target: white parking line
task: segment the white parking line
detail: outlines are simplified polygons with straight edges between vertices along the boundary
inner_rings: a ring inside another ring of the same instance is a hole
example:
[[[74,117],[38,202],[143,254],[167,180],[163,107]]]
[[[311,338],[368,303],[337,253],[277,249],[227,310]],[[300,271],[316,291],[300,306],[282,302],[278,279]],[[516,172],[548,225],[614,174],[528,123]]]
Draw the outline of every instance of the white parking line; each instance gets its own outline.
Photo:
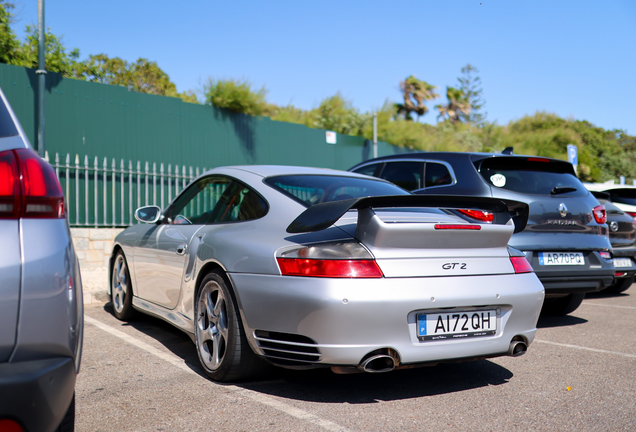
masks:
[[[613,305],[607,304],[598,303],[590,302],[585,302],[580,305],[585,306],[596,306],[611,307],[615,308],[632,309],[632,310],[636,309],[636,307],[628,306]]]
[[[226,386],[224,389],[251,399],[256,402],[263,404],[297,418],[320,427],[326,430],[336,432],[349,432],[349,429],[305,411],[287,404],[269,396],[247,389],[236,386]],[[198,376],[182,359],[170,353],[162,351],[138,339],[97,320],[89,316],[84,315],[85,322],[90,324],[143,350],[155,356],[164,360],[186,372]]]
[[[569,344],[555,342],[537,339],[533,340],[535,342],[547,344],[564,347],[594,352],[606,354],[616,355],[629,358],[636,358],[636,355],[618,352],[587,347]]]

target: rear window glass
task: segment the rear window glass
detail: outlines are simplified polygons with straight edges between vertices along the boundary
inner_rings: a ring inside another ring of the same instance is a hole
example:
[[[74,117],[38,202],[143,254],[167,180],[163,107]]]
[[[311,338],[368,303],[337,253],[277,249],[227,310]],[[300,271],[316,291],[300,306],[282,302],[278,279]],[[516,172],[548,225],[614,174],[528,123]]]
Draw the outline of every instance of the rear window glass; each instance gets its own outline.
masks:
[[[539,158],[516,158],[496,157],[498,158],[487,159],[482,161],[479,171],[488,184],[494,187],[520,193],[546,195],[585,196],[589,192],[573,173],[573,169],[569,163]]]
[[[289,175],[265,178],[265,183],[277,189],[296,200],[309,207],[315,204],[334,201],[371,196],[396,195],[408,195],[409,193],[402,189],[389,183],[374,180],[340,176],[310,175]]]
[[[613,189],[615,190],[606,191],[610,194],[611,201],[618,203],[633,205],[636,205],[636,189]]]
[[[0,98],[0,138],[18,135],[18,132],[6,106],[2,98]]]

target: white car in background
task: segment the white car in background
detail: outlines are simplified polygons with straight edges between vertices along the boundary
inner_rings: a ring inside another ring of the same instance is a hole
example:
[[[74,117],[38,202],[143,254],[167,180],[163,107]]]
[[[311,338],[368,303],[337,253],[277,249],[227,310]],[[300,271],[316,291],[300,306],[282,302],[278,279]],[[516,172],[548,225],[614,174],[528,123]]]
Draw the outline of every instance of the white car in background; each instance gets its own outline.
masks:
[[[592,192],[606,192],[609,196],[609,201],[626,213],[635,218],[636,218],[636,186],[616,184],[612,182],[600,183],[583,183],[588,190]]]

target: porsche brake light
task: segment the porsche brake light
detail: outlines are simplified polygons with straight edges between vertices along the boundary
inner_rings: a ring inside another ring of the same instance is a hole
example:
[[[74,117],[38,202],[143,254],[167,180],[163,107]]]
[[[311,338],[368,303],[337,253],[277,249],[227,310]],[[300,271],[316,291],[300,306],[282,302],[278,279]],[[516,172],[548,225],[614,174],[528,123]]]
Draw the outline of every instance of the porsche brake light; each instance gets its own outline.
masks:
[[[66,218],[64,198],[60,184],[51,166],[42,159],[33,151],[29,149],[18,149],[0,152],[0,218],[7,219],[30,218]]]
[[[437,224],[433,227],[437,230],[480,230],[481,226],[480,225],[468,224]]]
[[[594,207],[592,212],[595,220],[598,224],[605,224],[607,221],[606,208],[602,205],[597,205],[599,206]]]
[[[354,241],[345,241],[341,242],[327,243],[300,246],[282,251],[278,254],[277,259],[282,275],[291,276],[348,278],[382,278],[383,274],[370,252],[359,243]]]
[[[457,209],[458,212],[474,219],[481,221],[481,222],[492,223],[494,219],[494,214],[489,212],[477,210],[463,209]]]
[[[532,272],[533,268],[528,261],[525,256],[511,256],[510,259],[516,274]]]

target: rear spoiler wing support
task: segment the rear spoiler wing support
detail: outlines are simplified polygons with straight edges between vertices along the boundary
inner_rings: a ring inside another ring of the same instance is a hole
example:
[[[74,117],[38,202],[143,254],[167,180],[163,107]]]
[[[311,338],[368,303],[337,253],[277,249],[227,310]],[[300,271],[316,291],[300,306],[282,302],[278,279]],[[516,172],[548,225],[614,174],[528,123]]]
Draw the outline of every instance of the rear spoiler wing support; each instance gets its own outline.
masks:
[[[317,204],[310,207],[298,216],[287,228],[287,232],[294,234],[321,231],[331,226],[336,222],[348,211],[353,209],[376,208],[430,208],[453,209],[469,209],[489,212],[494,214],[493,224],[506,224],[511,218],[515,226],[514,233],[518,233],[524,229],[527,223],[529,212],[529,205],[518,201],[492,198],[486,198],[466,196],[431,195],[396,195],[394,196],[380,196],[356,198]]]

